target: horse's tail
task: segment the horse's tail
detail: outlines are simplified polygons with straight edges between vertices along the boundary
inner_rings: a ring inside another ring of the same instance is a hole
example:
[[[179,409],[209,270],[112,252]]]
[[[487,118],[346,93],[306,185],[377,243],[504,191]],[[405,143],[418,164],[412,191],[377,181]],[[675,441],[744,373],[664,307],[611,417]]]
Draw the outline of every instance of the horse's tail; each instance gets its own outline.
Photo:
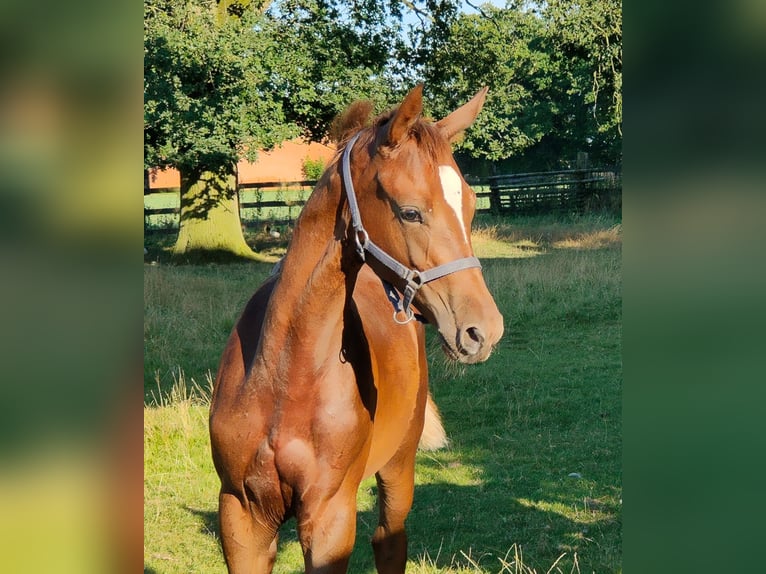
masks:
[[[429,391],[427,399],[424,428],[420,438],[419,447],[420,450],[429,451],[437,450],[448,446],[449,440],[443,427],[439,411]]]

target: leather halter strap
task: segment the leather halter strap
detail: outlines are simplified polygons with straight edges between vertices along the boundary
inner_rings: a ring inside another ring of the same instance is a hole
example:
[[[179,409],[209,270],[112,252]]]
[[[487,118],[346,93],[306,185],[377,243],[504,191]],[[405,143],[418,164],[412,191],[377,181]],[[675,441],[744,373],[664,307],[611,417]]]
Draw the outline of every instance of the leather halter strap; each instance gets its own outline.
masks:
[[[342,170],[343,182],[349,206],[357,252],[362,261],[369,255],[393,272],[396,276],[404,281],[403,298],[401,306],[394,304],[394,321],[400,324],[406,324],[414,318],[414,313],[410,307],[416,293],[424,284],[461,270],[472,268],[482,268],[479,259],[473,256],[462,258],[422,271],[409,268],[392,257],[371,240],[361,221],[361,217],[350,171],[350,156],[353,146],[362,133],[358,132],[347,143],[342,156]],[[396,317],[401,310],[405,313],[405,320],[401,321]]]

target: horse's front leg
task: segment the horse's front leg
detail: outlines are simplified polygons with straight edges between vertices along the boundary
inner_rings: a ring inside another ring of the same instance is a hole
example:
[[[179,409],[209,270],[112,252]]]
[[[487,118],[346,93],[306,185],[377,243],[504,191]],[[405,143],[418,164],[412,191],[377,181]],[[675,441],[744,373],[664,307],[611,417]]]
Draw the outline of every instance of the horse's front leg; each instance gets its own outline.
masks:
[[[405,572],[407,557],[407,538],[405,530],[405,520],[412,506],[414,491],[414,465],[415,451],[412,451],[395,458],[376,474],[378,489],[379,522],[372,539],[376,567],[379,574],[401,574]]]
[[[304,555],[306,574],[343,574],[347,572],[349,559],[354,545],[356,530],[356,488],[343,489],[327,500],[318,500],[309,495],[305,497],[297,514],[299,535]]]
[[[221,539],[222,547],[228,570],[230,574],[271,574],[275,560],[277,548],[277,524],[270,525],[254,507],[243,504],[236,495],[222,491],[219,498],[219,512]]]

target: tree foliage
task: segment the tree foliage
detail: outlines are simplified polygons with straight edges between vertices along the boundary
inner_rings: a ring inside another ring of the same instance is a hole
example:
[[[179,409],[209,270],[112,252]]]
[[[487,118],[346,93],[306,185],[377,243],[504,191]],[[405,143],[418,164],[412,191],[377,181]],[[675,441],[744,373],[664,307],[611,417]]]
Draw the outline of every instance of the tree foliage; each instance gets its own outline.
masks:
[[[389,72],[391,55],[399,49],[399,36],[393,26],[394,20],[385,3],[368,1],[360,2],[347,2],[320,0],[281,0],[273,3],[266,15],[278,40],[276,47],[278,64],[272,77],[272,88],[279,97],[288,120],[299,126],[306,138],[319,141],[325,138],[332,119],[354,100],[362,98],[373,100],[379,109],[392,103],[396,97],[392,92]]]
[[[464,154],[493,161],[530,156],[554,168],[580,151],[589,151],[594,161],[614,163],[620,160],[622,109],[621,6],[619,0],[510,0],[504,9],[476,3],[465,13],[458,12],[466,3],[446,0],[145,0],[145,158],[147,166],[172,165],[177,167],[231,164],[241,157],[253,159],[258,148],[267,148],[298,134],[314,140],[325,139],[331,119],[355,98],[372,99],[379,110],[393,103],[418,80],[427,82],[426,96],[433,117],[440,117],[470,97],[484,84],[491,88],[485,109],[460,145]]]
[[[424,76],[433,94],[433,115],[440,117],[470,97],[480,86],[487,85],[490,89],[484,110],[460,145],[462,149],[475,156],[496,160],[519,154],[541,139],[551,128],[551,110],[546,94],[551,82],[551,61],[541,42],[544,28],[540,20],[517,10],[503,10],[488,6],[483,9],[484,14],[462,14],[456,18],[443,37],[434,37],[429,50],[429,56],[424,63]]]
[[[583,99],[577,102],[587,110],[586,127],[594,155],[612,158],[616,161],[621,157],[622,123],[622,8],[620,0],[547,0],[543,14],[548,23],[548,36],[559,73],[570,87],[568,94],[583,94]]]
[[[260,33],[264,26],[262,15],[253,10],[245,10],[239,18],[218,18],[215,2],[202,0],[145,0],[144,81],[145,161],[147,166],[172,166],[184,169],[234,165],[240,157],[255,159],[258,148],[270,147],[298,133],[297,127],[287,120],[280,100],[274,93],[271,80],[278,58],[271,34]]]
[[[380,110],[395,101],[403,87],[393,90],[395,61],[404,61],[404,40],[400,32],[402,3],[396,0],[390,2],[325,0],[219,0],[145,0],[144,79],[145,121],[145,161],[148,166],[220,165],[244,157],[254,160],[257,148],[268,148],[300,133],[312,140],[323,140],[332,119],[356,98],[372,99]]]
[[[512,157],[526,157],[529,164],[549,168],[562,167],[580,151],[588,151],[596,162],[614,163],[620,160],[622,110],[621,87],[621,10],[618,0],[552,0],[544,3],[511,2],[503,9],[485,5],[480,12],[458,15],[447,28],[435,29],[420,54],[423,75],[434,93],[434,114],[438,116],[462,102],[481,85],[490,85],[490,91],[484,110],[459,147],[469,155],[496,161]]]

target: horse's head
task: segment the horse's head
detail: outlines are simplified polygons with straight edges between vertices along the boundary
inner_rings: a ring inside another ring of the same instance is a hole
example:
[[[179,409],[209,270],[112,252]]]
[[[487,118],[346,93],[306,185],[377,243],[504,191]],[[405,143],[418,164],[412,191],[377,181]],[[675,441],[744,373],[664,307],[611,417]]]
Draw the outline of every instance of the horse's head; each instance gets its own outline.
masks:
[[[378,119],[372,128],[361,133],[358,142],[350,141],[349,156],[344,158],[348,172],[346,188],[356,187],[359,219],[364,225],[356,228],[355,239],[369,255],[366,260],[378,274],[404,292],[404,315],[411,299],[422,315],[439,329],[447,355],[464,363],[473,363],[485,360],[503,333],[503,319],[484,281],[478,261],[474,257],[470,232],[477,198],[462,176],[452,154],[450,142],[474,121],[483,105],[487,90],[483,89],[467,103],[438,122],[432,123],[422,119],[422,85],[410,92],[395,111]]]

